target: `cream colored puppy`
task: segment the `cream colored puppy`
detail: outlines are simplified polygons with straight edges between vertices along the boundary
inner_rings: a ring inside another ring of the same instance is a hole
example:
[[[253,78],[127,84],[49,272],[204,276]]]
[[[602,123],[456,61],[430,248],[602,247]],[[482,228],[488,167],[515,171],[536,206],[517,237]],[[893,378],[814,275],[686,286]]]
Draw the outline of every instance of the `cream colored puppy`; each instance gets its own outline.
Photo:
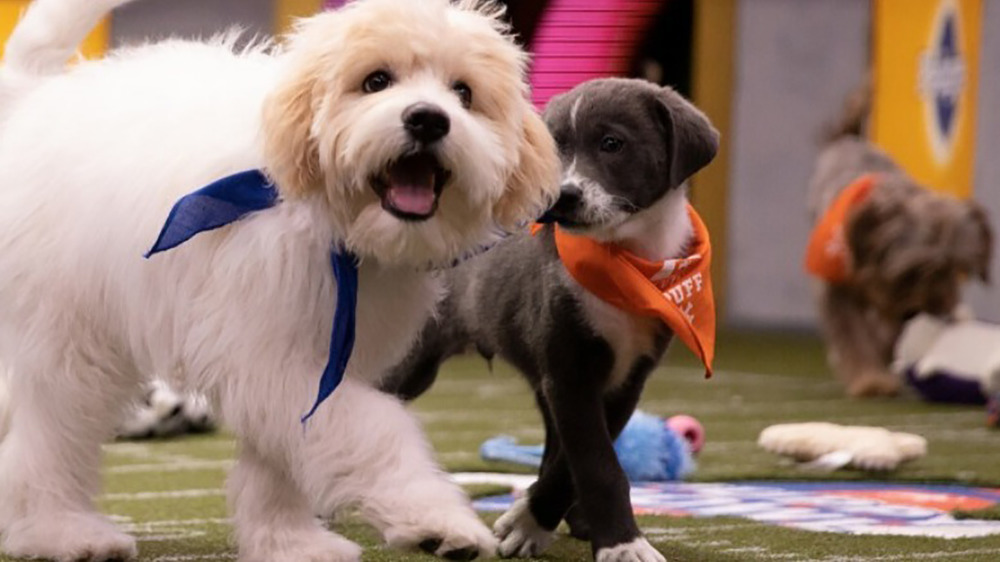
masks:
[[[11,426],[0,448],[0,531],[5,554],[61,560],[106,560],[136,556],[135,541],[97,512],[93,500],[99,489],[100,448],[143,381],[138,373],[173,373],[179,389],[204,391],[241,443],[228,491],[240,561],[352,561],[360,558],[360,547],[326,529],[318,518],[354,506],[394,547],[422,547],[452,558],[492,553],[496,541],[478,519],[461,490],[443,476],[414,417],[396,400],[371,387],[388,366],[400,361],[439,297],[433,266],[447,264],[540,214],[557,187],[558,163],[552,141],[526,99],[525,56],[509,37],[497,7],[487,2],[365,0],[301,21],[283,47],[256,46],[234,52],[232,41],[169,41],[112,52],[104,61],[64,66],[93,24],[124,0],[39,0],[31,6],[7,45],[0,85],[0,356],[10,369]],[[246,169],[262,169],[277,186],[281,203],[144,261],[175,200],[215,180]],[[312,405],[328,354],[337,291],[328,256],[338,246],[360,257],[356,344],[343,382],[304,427],[299,419]]]

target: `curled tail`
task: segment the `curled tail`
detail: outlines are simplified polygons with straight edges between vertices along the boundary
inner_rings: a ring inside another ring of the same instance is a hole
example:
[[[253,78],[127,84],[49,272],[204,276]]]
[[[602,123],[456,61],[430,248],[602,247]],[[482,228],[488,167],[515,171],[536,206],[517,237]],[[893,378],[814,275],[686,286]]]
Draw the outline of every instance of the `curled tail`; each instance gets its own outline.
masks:
[[[852,136],[857,137],[865,137],[867,132],[867,122],[870,115],[872,91],[870,83],[865,83],[854,90],[845,101],[843,110],[838,120],[829,124],[824,131],[823,140],[825,144],[830,143],[844,137]]]
[[[6,44],[3,69],[5,75],[22,78],[38,77],[61,73],[67,62],[77,51],[80,44],[101,19],[114,8],[131,0],[35,0],[27,9]]]

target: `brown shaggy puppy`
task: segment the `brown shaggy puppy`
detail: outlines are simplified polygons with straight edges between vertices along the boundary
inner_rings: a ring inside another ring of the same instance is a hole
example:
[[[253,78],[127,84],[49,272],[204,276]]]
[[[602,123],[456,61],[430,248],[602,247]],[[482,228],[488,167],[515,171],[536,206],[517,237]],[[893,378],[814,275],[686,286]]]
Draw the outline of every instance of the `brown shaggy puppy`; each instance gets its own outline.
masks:
[[[819,281],[816,285],[821,323],[827,345],[829,364],[852,396],[895,395],[902,381],[888,369],[895,343],[906,320],[920,312],[949,317],[959,303],[962,283],[972,275],[987,282],[993,237],[985,212],[975,203],[931,191],[913,181],[883,152],[860,136],[867,110],[867,99],[855,99],[843,123],[830,135],[819,158],[810,185],[810,213],[817,222],[844,189],[864,174],[876,174],[869,196],[849,209],[844,221],[843,241],[846,248],[847,276],[842,282]]]

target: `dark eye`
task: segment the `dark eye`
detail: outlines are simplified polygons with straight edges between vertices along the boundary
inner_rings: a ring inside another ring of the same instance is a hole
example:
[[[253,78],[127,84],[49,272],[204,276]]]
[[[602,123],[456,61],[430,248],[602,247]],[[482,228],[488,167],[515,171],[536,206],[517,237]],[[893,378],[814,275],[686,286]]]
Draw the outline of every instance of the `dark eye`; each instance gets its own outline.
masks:
[[[392,76],[386,71],[382,70],[378,70],[371,73],[364,79],[362,87],[365,93],[372,93],[379,92],[386,89],[392,85]]]
[[[472,105],[472,89],[468,84],[462,81],[457,81],[452,85],[452,89],[459,98],[463,106],[467,109]]]
[[[624,142],[620,139],[610,135],[606,135],[601,139],[600,146],[600,151],[608,153],[617,153],[623,148]]]

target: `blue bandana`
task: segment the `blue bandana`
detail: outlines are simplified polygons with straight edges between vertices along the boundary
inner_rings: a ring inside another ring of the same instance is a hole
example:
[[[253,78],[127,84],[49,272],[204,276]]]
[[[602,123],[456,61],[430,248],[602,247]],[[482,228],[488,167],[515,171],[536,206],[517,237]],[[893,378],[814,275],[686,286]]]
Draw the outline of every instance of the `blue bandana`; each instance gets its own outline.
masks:
[[[278,191],[260,170],[250,170],[226,177],[183,197],[174,205],[155,243],[145,255],[148,258],[157,253],[174,248],[201,232],[213,230],[234,222],[253,212],[272,207],[279,203]],[[303,423],[313,415],[321,403],[332,394],[342,380],[354,346],[358,284],[357,258],[349,252],[332,250],[330,256],[331,265],[337,284],[337,303],[334,315],[328,361],[321,378],[316,402],[302,418]]]

